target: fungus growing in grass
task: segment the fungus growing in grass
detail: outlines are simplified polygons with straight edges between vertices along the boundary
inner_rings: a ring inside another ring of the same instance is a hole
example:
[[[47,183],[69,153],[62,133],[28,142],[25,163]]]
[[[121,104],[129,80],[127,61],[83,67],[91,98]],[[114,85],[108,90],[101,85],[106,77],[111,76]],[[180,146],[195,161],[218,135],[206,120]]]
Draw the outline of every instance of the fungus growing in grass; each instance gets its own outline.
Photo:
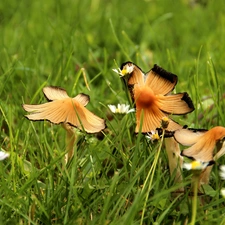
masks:
[[[208,162],[212,160],[215,160],[222,156],[225,152],[224,146],[215,154],[214,155],[214,150],[216,146],[216,144],[220,141],[224,141],[225,133],[225,128],[220,126],[218,126],[206,131],[206,130],[184,129],[180,129],[175,131],[174,134],[175,140],[179,142],[181,144],[185,146],[190,146],[189,148],[185,149],[182,151],[182,155],[193,159],[196,160],[204,162]]]
[[[215,160],[216,160],[225,154],[225,144],[224,140],[225,134],[225,128],[220,126],[218,126],[209,130],[183,129],[176,130],[174,133],[174,137],[176,141],[185,146],[190,146],[190,147],[183,150],[181,154],[192,159],[203,162],[209,162]],[[209,166],[203,170],[200,176],[200,184],[204,184],[209,182],[209,177],[212,167],[213,166]],[[222,141],[222,146],[215,154],[215,149],[218,142],[219,142]]]
[[[54,124],[62,124],[64,128],[67,132],[68,150],[68,157],[71,158],[73,154],[73,146],[75,139],[73,128],[73,126],[88,133],[95,133],[99,132],[105,128],[105,121],[94,114],[87,109],[85,107],[90,100],[89,96],[84,94],[79,94],[73,98],[69,97],[67,93],[64,89],[57,87],[50,86],[43,88],[43,92],[45,96],[49,102],[37,105],[33,105],[23,104],[24,110],[32,114],[26,115],[29,120],[38,121],[43,120],[47,120]]]
[[[177,115],[181,115],[189,113],[193,111],[194,107],[192,101],[186,92],[182,93],[174,94],[169,94],[174,88],[177,83],[178,77],[174,74],[168,72],[155,64],[151,70],[145,74],[140,68],[131,62],[127,62],[122,64],[121,68],[115,71],[120,74],[125,81],[127,85],[136,108],[136,126],[135,133],[139,132],[139,129],[143,133],[151,132],[153,130],[160,127],[161,123],[163,117],[167,117],[172,114]],[[176,130],[182,127],[177,123],[171,119],[169,119],[168,130]]]
[[[151,70],[145,74],[138,66],[131,62],[122,63],[121,69],[113,70],[118,73],[123,79],[129,91],[136,110],[136,127],[135,132],[150,133],[161,127],[163,118],[168,118],[165,124],[167,125],[166,130],[170,131],[174,131],[183,127],[168,117],[170,114],[179,115],[183,115],[193,111],[194,107],[191,99],[186,92],[175,94],[169,94],[176,86],[178,79],[176,75],[167,71],[155,64]],[[176,171],[175,177],[176,181],[182,180],[180,169],[183,161],[180,155],[180,147],[173,137],[165,140],[166,149],[168,156],[170,171],[171,175],[174,175],[174,171]]]

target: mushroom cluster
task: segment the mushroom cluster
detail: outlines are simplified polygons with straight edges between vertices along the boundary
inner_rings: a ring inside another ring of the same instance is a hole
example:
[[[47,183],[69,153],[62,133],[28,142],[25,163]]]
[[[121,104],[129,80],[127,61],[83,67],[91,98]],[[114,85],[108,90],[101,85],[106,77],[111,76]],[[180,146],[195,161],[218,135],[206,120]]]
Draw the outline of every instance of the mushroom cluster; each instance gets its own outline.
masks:
[[[171,176],[175,172],[175,180],[182,180],[181,170],[183,163],[183,156],[191,158],[199,163],[183,166],[186,168],[202,168],[200,183],[207,183],[209,180],[209,175],[214,161],[225,154],[225,146],[224,141],[219,151],[215,152],[216,146],[219,141],[223,141],[225,136],[225,128],[220,126],[208,130],[191,129],[184,127],[172,119],[170,115],[183,115],[191,112],[195,109],[191,99],[187,92],[177,93],[172,93],[178,81],[178,77],[155,64],[153,68],[145,74],[138,66],[131,62],[124,62],[119,69],[114,69],[115,72],[119,74],[129,91],[130,98],[135,109],[129,109],[130,105],[118,104],[118,106],[108,105],[109,109],[114,113],[124,114],[125,113],[135,112],[136,118],[136,124],[135,133],[140,133],[147,134],[149,139],[153,142],[153,138],[156,140],[160,139],[159,130],[163,128],[163,134],[167,137],[165,141],[165,145],[168,157]],[[89,133],[95,133],[100,132],[106,127],[105,120],[97,116],[85,108],[90,100],[89,96],[82,93],[73,98],[69,97],[67,93],[64,89],[57,87],[50,86],[43,88],[43,92],[48,101],[47,103],[33,105],[23,104],[24,110],[30,113],[25,117],[34,121],[47,120],[54,124],[62,124],[67,133],[68,151],[67,162],[73,155],[73,149],[75,141],[74,127],[82,131]],[[189,146],[181,152],[180,145]]]
[[[120,68],[115,70],[120,76],[122,78],[128,89],[133,103],[136,109],[136,127],[135,132],[147,133],[150,138],[154,137],[156,130],[161,127],[162,118],[172,115],[183,115],[191,112],[194,110],[194,106],[190,97],[186,92],[174,94],[171,93],[178,81],[177,75],[167,71],[155,64],[153,68],[149,72],[145,73],[136,65],[130,61],[122,64]],[[170,118],[167,130],[170,138],[165,140],[165,144],[169,162],[170,172],[172,175],[176,170],[176,180],[182,180],[182,175],[178,167],[183,167],[183,156],[185,156],[199,162],[199,165],[203,165],[202,170],[200,177],[200,184],[208,183],[211,170],[215,160],[225,154],[224,141],[221,148],[216,152],[214,151],[218,142],[224,140],[225,134],[225,128],[220,126],[215,127],[208,131],[203,129],[189,129],[182,126]],[[190,147],[181,152],[179,144]],[[189,165],[190,169],[193,165]]]

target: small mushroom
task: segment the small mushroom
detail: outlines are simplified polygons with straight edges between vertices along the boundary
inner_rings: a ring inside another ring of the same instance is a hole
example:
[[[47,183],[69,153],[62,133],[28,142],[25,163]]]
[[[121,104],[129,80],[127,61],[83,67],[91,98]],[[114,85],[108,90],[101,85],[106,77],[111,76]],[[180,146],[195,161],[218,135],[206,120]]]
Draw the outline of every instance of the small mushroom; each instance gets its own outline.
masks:
[[[174,137],[176,141],[185,146],[190,146],[190,147],[183,150],[181,154],[184,156],[191,158],[198,161],[205,162],[209,162],[215,160],[216,160],[225,154],[225,145],[224,141],[225,133],[225,128],[221,126],[217,126],[213,128],[207,131],[207,130],[185,129],[181,129],[174,132]],[[200,184],[207,183],[209,182],[209,177],[212,167],[213,166],[209,166],[204,170],[203,170],[200,176]],[[223,141],[222,147],[215,153],[214,153],[216,146],[219,141]]]
[[[75,141],[74,131],[73,131],[72,127],[75,127],[88,133],[95,133],[99,132],[105,128],[105,121],[94,114],[87,109],[85,107],[90,100],[89,96],[84,94],[79,94],[73,98],[69,97],[67,93],[64,89],[58,87],[51,86],[43,88],[43,92],[45,96],[49,102],[37,105],[33,105],[23,104],[23,109],[31,114],[24,116],[27,118],[34,121],[47,120],[54,124],[62,124],[67,132],[67,137],[69,149],[68,152],[69,158],[71,158],[73,154],[73,145]]]
[[[191,99],[187,93],[169,94],[175,87],[178,81],[178,77],[174,74],[167,71],[155,64],[151,70],[145,74],[138,66],[131,62],[127,62],[122,64],[120,69],[114,71],[120,74],[128,88],[133,102],[136,109],[136,125],[135,132],[149,133],[161,127],[162,119],[171,115],[183,115],[191,112],[195,109]],[[182,178],[180,169],[183,161],[180,155],[180,148],[178,143],[172,138],[167,138],[165,141],[171,175],[175,175],[175,180],[181,182]],[[174,131],[183,127],[168,117],[168,126],[166,130],[170,131]]]
[[[182,155],[200,161],[204,162],[208,162],[214,159],[214,158],[218,159],[218,156],[221,157],[221,153],[223,152],[223,148],[220,149],[217,153],[218,154],[214,154],[214,150],[218,141],[222,141],[225,136],[225,128],[220,126],[217,126],[207,131],[206,130],[184,129],[176,130],[174,133],[174,138],[181,144],[185,146],[190,146],[190,147],[182,151]]]
[[[169,94],[174,88],[177,83],[178,79],[176,75],[169,72],[160,67],[155,64],[151,70],[145,74],[138,66],[131,62],[127,62],[122,64],[120,71],[120,73],[124,79],[127,84],[129,90],[133,101],[136,107],[136,127],[135,132],[139,132],[140,129],[143,134],[160,127],[161,121],[163,117],[167,117],[170,115],[183,115],[192,112],[194,109],[194,107],[191,99],[187,93]],[[168,130],[173,131],[181,128],[181,126],[177,123],[171,119],[169,121]]]

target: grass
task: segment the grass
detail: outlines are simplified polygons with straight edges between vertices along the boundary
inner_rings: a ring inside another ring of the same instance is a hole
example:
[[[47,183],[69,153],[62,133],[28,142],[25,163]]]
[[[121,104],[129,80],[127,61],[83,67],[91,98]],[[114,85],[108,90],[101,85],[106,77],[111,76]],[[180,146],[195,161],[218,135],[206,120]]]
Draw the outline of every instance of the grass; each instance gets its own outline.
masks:
[[[179,76],[179,81],[175,91],[180,92],[188,91],[196,108],[194,112],[184,117],[175,117],[176,121],[191,127],[207,129],[217,125],[225,126],[224,111],[224,79],[225,65],[224,60],[225,12],[225,4],[223,0],[213,1],[164,0],[140,1],[103,1],[99,0],[85,1],[55,1],[51,0],[29,1],[0,1],[0,108],[1,148],[10,153],[10,158],[0,163],[0,224],[126,224],[186,224],[191,222],[192,212],[192,205],[188,189],[190,185],[190,173],[184,172],[185,179],[184,183],[185,193],[175,196],[171,194],[182,185],[175,184],[169,175],[168,164],[164,148],[161,143],[149,144],[143,136],[134,134],[135,119],[132,113],[109,121],[107,104],[129,103],[121,79],[111,70],[129,59],[146,71],[150,70],[155,63]],[[107,120],[107,129],[101,137],[78,132],[77,147],[73,158],[66,169],[62,169],[63,159],[66,152],[65,133],[61,127],[52,125],[47,122],[31,122],[25,119],[21,103],[40,103],[45,101],[41,89],[48,84],[65,88],[71,97],[82,92],[91,96],[88,108],[99,116]],[[225,163],[224,158],[220,158],[213,169],[210,182],[205,188],[204,198],[207,203],[201,207],[197,205],[196,224],[224,224],[224,200],[220,195],[220,189],[225,185],[218,175],[218,165]],[[155,163],[155,158],[160,148],[159,161]]]

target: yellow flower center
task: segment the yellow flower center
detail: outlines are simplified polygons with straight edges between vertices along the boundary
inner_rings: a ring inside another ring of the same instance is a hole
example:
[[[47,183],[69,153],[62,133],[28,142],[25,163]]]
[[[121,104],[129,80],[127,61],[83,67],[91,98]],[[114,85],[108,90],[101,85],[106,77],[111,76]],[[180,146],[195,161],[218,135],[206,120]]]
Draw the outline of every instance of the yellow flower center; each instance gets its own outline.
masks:
[[[192,169],[197,169],[197,168],[201,167],[201,163],[198,161],[194,161],[190,164],[192,164]]]
[[[122,75],[125,75],[129,72],[125,69],[123,69],[121,72]]]
[[[160,138],[158,134],[159,133],[156,133],[152,135],[152,140],[159,140]]]
[[[167,122],[169,121],[169,118],[168,117],[164,117],[163,116],[162,121]]]

